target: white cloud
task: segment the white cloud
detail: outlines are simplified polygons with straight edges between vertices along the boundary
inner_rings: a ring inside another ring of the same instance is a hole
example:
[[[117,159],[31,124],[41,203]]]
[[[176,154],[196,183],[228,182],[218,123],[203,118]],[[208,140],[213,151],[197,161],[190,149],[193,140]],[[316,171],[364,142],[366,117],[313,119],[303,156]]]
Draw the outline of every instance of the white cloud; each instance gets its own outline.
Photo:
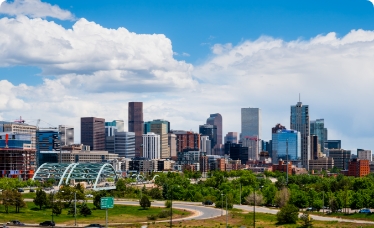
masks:
[[[44,18],[48,17],[55,18],[62,20],[73,20],[75,19],[71,12],[62,9],[56,5],[52,5],[48,3],[41,2],[41,0],[16,0],[12,1],[6,1],[0,2],[0,14],[4,14],[8,15],[13,16],[25,15],[32,18]]]
[[[186,57],[189,57],[191,55],[189,53],[183,52],[182,55]]]

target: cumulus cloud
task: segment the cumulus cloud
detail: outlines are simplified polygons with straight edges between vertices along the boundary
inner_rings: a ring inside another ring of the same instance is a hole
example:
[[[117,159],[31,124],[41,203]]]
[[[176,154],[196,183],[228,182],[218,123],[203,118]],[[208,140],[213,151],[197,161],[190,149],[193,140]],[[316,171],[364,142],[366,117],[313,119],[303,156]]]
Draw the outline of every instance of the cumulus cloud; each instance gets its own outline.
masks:
[[[132,90],[140,92],[146,91],[151,92],[165,90],[182,89],[192,89],[196,84],[191,75],[193,69],[192,65],[174,59],[171,41],[162,34],[138,34],[131,32],[124,28],[108,29],[97,24],[83,19],[78,20],[71,29],[66,29],[54,22],[50,22],[39,18],[33,19],[23,16],[15,18],[0,18],[0,61],[3,66],[28,65],[41,67],[43,75],[52,75],[61,77],[64,84],[92,91]]]
[[[48,4],[50,3],[41,2],[41,0],[22,0],[6,1],[2,0],[2,3],[0,0],[0,14],[3,14],[13,16],[25,15],[32,18],[44,18],[48,17],[55,18],[62,20],[73,20],[75,19],[72,13],[66,10],[61,9],[60,6]]]

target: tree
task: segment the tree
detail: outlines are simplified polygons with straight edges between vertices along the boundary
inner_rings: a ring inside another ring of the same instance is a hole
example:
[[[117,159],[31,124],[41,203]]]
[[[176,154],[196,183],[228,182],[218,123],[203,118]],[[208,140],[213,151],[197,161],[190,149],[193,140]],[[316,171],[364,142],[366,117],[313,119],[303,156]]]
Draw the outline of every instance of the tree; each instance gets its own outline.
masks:
[[[93,203],[96,208],[99,209],[101,208],[101,198],[106,196],[107,195],[106,191],[98,191],[100,192],[95,192],[93,200]]]
[[[282,207],[280,211],[276,214],[277,220],[279,224],[294,224],[296,223],[298,219],[298,215],[299,209],[295,206],[291,204],[286,204],[286,205]]]
[[[42,208],[42,206],[47,206],[47,194],[41,189],[37,189],[36,194],[36,196],[33,201],[36,206],[39,206],[40,211]]]
[[[87,217],[87,216],[92,214],[92,211],[91,210],[86,203],[83,203],[79,211],[79,213],[85,217]]]
[[[12,205],[14,200],[14,196],[12,190],[6,189],[8,190],[3,190],[2,192],[1,199],[4,206],[5,212],[8,213],[9,211],[9,206],[11,206]]]
[[[265,201],[266,204],[270,204],[272,205],[274,204],[274,200],[277,190],[277,188],[272,184],[268,184],[270,185],[266,185],[262,190],[262,193],[264,197]]]
[[[313,220],[310,216],[309,213],[305,212],[301,215],[300,219],[302,220],[302,227],[305,228],[312,228],[313,226]]]
[[[254,205],[254,203],[257,205],[263,205],[264,203],[264,199],[262,195],[263,194],[257,193],[255,195],[253,191],[252,193],[251,193],[245,198],[246,202],[250,205]]]
[[[23,198],[21,194],[22,193],[20,193],[16,190],[14,188],[13,193],[13,199],[14,197],[13,205],[14,205],[16,209],[16,213],[19,213],[20,212],[20,208],[22,208],[26,207],[26,203],[25,203]]]
[[[119,191],[125,191],[126,189],[126,183],[124,179],[122,178],[118,180],[116,184],[116,190]]]
[[[156,188],[151,188],[153,189],[149,190],[149,194],[152,199],[163,199],[162,192],[159,188],[155,187]]]
[[[62,200],[57,200],[59,201],[54,201],[53,204],[52,209],[52,213],[56,215],[57,216],[61,214],[62,212],[63,206],[63,202],[60,201]]]
[[[290,193],[288,189],[286,188],[282,188],[282,189],[276,192],[275,198],[274,200],[277,205],[282,208],[284,206],[288,203],[290,197]]]
[[[149,199],[146,195],[143,195],[139,203],[142,208],[145,209],[151,206],[151,203]]]

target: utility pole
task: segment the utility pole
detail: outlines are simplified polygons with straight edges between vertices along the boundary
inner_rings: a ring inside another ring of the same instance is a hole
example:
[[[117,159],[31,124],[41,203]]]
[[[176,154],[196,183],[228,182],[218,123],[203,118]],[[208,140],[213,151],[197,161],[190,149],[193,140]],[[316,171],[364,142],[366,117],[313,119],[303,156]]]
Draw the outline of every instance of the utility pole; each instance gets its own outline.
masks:
[[[226,197],[226,228],[228,228],[228,214],[227,201],[227,194],[225,195]]]
[[[223,216],[223,195],[225,194],[221,193],[221,216]]]
[[[173,194],[171,193],[173,193],[172,189],[172,185],[170,188],[171,194],[171,199],[170,214],[170,227],[172,227],[172,214],[173,216],[172,208],[172,204]]]
[[[240,185],[240,201],[239,205],[241,205],[241,182]]]
[[[323,215],[324,213],[324,206],[325,208],[324,203],[324,190],[323,193]]]
[[[289,173],[288,175],[289,170],[288,161],[288,140],[287,138],[286,145],[286,171],[287,169],[286,174],[286,185],[288,185],[288,177]]]
[[[76,211],[76,190],[74,193],[74,212],[75,222],[75,226],[77,226]]]
[[[256,191],[254,188],[254,202],[253,213],[254,211],[253,216],[253,227],[256,227],[255,222],[255,213],[256,199]]]

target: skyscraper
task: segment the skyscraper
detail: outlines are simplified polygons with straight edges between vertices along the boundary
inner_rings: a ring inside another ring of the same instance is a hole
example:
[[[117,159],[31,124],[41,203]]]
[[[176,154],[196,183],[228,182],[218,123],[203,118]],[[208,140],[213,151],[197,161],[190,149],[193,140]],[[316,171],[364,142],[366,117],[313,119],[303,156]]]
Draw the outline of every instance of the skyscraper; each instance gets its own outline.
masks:
[[[302,102],[297,102],[297,104],[291,107],[290,124],[290,128],[299,132],[300,132],[301,136],[301,162],[304,168],[309,169],[310,152],[310,140],[309,135],[310,137],[310,132],[309,109],[308,105],[303,105]],[[274,146],[273,148],[274,151]],[[273,144],[274,145],[274,141]]]
[[[91,151],[92,150],[105,150],[105,119],[103,118],[89,117],[82,117],[81,120],[81,142],[82,144],[90,146]]]
[[[146,133],[148,134],[143,134],[143,155],[145,158],[154,159],[160,159],[160,135],[150,132]]]
[[[204,124],[199,126],[199,133],[203,136],[209,136],[209,140],[211,141],[211,148],[213,152],[213,148],[215,148],[217,144],[217,129],[216,125]]]
[[[160,136],[161,154],[161,158],[165,159],[166,158],[170,158],[170,149],[168,143],[168,135],[170,128],[170,122],[165,120],[159,119],[155,119],[157,120],[149,121],[144,123],[144,134],[147,134],[148,132],[152,132],[159,135]]]
[[[215,125],[217,129],[217,144],[222,144],[222,139],[223,135],[222,128],[222,118],[221,114],[217,113],[213,114],[210,114],[210,116],[207,120],[206,123],[210,125]]]
[[[278,164],[279,159],[281,159],[285,161],[288,159],[288,161],[292,161],[293,164],[299,163],[301,158],[301,136],[300,132],[293,130],[282,129],[278,129],[275,133],[272,134],[272,160],[273,164]],[[288,153],[288,157],[287,156]]]
[[[135,132],[135,156],[137,157],[141,157],[142,155],[143,129],[144,122],[143,119],[143,103],[141,102],[129,102],[128,105],[128,131],[131,132]]]
[[[74,128],[73,126],[63,125],[59,125],[59,130],[61,142],[61,146],[71,145],[74,144]]]
[[[256,136],[260,139],[261,139],[261,109],[257,108],[242,108],[241,111],[241,133],[240,137],[241,139],[247,136],[251,137]]]
[[[324,126],[324,119],[318,119],[310,121],[310,135],[316,135],[318,138],[318,143],[320,146],[322,152],[324,149],[324,143],[327,139],[327,130]]]
[[[114,138],[114,152],[116,155],[117,153],[119,157],[134,158],[135,156],[135,133],[133,132],[116,132],[115,136],[113,136]]]
[[[225,137],[225,143],[228,142],[234,143],[238,143],[238,133],[236,132],[228,132]]]

